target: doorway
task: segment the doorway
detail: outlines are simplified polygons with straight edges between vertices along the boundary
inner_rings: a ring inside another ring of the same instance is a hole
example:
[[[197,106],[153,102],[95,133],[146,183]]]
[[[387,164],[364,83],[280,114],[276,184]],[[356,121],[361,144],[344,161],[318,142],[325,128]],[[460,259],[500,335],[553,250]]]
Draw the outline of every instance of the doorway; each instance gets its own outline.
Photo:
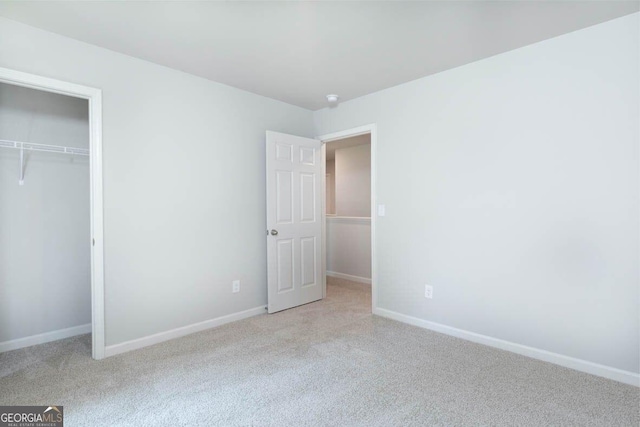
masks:
[[[375,171],[375,155],[376,129],[375,124],[361,127],[318,137],[323,142],[322,157],[325,168],[324,178],[323,239],[324,296],[326,297],[327,283],[344,283],[369,287],[371,292],[371,310],[375,309],[376,296],[375,255],[375,208],[376,204]]]
[[[62,171],[69,187],[85,188],[86,193],[77,197],[67,195],[63,201],[48,200],[60,206],[49,209],[56,215],[38,219],[40,230],[48,235],[45,249],[33,254],[46,266],[41,277],[49,278],[55,273],[60,273],[59,265],[64,263],[67,268],[59,282],[70,280],[67,276],[74,277],[72,289],[57,289],[44,282],[34,285],[41,288],[31,292],[44,304],[41,311],[33,310],[26,319],[28,327],[22,328],[11,320],[5,333],[9,338],[0,343],[0,351],[7,351],[91,332],[91,352],[94,359],[104,359],[105,340],[104,308],[103,221],[101,122],[101,91],[96,89],[8,69],[0,68],[0,82],[8,99],[22,99],[28,105],[31,98],[33,108],[17,107],[7,113],[14,116],[6,118],[15,125],[15,138],[3,138],[2,148],[13,153],[3,157],[3,179],[9,185],[8,172],[15,172],[14,193],[24,198],[38,194],[28,194],[38,184],[46,191],[45,186],[51,184],[43,174],[52,170]],[[55,226],[65,225],[71,227],[72,223],[65,219],[65,211],[69,206],[62,206],[67,197],[89,215],[74,233],[62,233],[64,243],[51,235],[56,234]],[[72,295],[69,299],[88,302],[89,306],[75,318],[56,317],[56,305],[45,303],[55,301],[63,302]],[[55,262],[55,256],[78,252],[77,247],[85,248],[86,252],[78,262],[89,265],[76,266],[68,259]],[[65,111],[42,111],[45,102],[62,102]],[[8,306],[2,309],[6,313],[19,310],[18,299],[4,300]],[[25,245],[29,243],[26,236],[17,235],[13,250],[17,251],[16,245]],[[38,141],[34,141],[34,117],[38,117],[39,133]],[[80,289],[82,280],[91,290]],[[22,199],[23,204],[27,209],[31,202]],[[83,134],[85,140],[73,137]],[[26,128],[18,128],[21,120]],[[15,161],[12,166],[6,160]],[[83,323],[90,318],[90,323]],[[48,328],[46,322],[52,323]]]

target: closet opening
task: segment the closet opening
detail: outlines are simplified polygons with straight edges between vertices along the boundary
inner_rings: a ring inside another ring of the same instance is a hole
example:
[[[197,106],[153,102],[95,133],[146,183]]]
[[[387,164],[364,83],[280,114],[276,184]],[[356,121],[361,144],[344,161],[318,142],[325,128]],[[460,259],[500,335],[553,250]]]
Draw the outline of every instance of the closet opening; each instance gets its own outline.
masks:
[[[98,90],[0,68],[0,353],[64,339],[60,347],[62,351],[100,359],[105,356],[102,239],[102,184],[100,151],[101,94]]]
[[[325,181],[325,246],[327,297],[334,298],[340,303],[347,303],[359,310],[371,312],[372,308],[372,198],[372,157],[371,132],[331,140],[325,143],[325,160],[326,164]]]

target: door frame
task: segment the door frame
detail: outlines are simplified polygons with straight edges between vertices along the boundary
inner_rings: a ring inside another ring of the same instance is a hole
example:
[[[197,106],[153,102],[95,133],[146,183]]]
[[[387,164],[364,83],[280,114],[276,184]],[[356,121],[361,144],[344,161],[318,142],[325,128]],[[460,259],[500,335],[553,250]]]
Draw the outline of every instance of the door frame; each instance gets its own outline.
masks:
[[[0,82],[69,96],[88,100],[89,114],[90,140],[90,228],[92,242],[91,249],[91,271],[92,357],[97,360],[105,358],[105,318],[104,277],[103,182],[102,133],[102,91],[98,89],[5,68],[0,67]]]
[[[323,170],[322,177],[323,182],[322,185],[323,192],[322,203],[322,269],[323,291],[323,298],[326,298],[326,143],[337,140],[360,135],[367,134],[371,134],[371,141],[370,145],[371,151],[371,209],[370,213],[371,221],[371,280],[372,302],[372,313],[377,309],[377,286],[378,282],[377,275],[376,248],[376,212],[377,194],[376,177],[377,129],[377,125],[374,123],[319,136],[315,138],[322,142],[322,166]]]

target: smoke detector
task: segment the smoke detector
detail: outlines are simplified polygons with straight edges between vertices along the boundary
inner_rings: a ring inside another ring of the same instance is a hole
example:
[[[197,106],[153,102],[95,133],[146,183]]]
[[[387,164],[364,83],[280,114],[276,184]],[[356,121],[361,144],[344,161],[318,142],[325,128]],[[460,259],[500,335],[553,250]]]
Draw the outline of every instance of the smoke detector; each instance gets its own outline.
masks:
[[[326,95],[327,101],[330,103],[335,103],[338,101],[339,97],[338,95],[334,94],[328,94],[330,95]]]

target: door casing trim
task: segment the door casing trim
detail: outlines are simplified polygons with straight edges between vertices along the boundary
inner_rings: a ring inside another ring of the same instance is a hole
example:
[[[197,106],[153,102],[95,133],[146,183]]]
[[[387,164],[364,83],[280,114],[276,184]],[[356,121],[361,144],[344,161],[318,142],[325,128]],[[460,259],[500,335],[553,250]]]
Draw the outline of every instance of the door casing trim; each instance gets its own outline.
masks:
[[[88,100],[89,112],[90,142],[90,236],[92,240],[91,249],[91,309],[92,357],[97,360],[105,358],[105,315],[104,278],[103,181],[102,132],[102,90],[95,88],[89,87],[28,73],[0,67],[0,82]]]

